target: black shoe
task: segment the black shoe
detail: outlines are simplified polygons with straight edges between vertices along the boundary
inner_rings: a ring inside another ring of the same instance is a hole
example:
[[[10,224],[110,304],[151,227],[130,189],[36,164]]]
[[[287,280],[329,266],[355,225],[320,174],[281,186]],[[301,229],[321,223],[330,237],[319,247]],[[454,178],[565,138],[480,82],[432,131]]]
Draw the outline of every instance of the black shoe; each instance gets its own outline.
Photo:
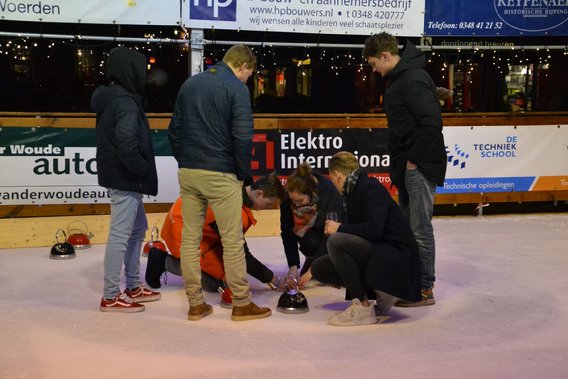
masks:
[[[154,247],[149,250],[147,265],[146,269],[145,280],[148,285],[153,288],[161,288],[160,278],[165,271],[165,263],[168,253],[160,249]]]

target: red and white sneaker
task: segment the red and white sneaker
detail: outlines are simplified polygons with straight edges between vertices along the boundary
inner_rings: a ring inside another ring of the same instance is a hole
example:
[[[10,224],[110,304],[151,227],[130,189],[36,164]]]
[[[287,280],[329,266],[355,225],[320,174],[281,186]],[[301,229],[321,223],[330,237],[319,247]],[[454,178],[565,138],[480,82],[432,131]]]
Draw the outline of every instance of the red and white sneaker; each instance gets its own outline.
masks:
[[[125,289],[125,293],[128,297],[132,299],[132,301],[136,303],[156,301],[161,299],[161,293],[150,290],[146,288],[141,284],[137,288],[133,289]]]
[[[219,287],[218,290],[220,292],[221,296],[220,306],[224,308],[230,309],[233,307],[232,300],[232,292],[230,288],[228,287],[224,287],[226,288]]]
[[[120,293],[111,299],[102,299],[100,305],[100,312],[115,312],[130,313],[141,312],[145,310],[145,306],[134,302],[124,293]]]

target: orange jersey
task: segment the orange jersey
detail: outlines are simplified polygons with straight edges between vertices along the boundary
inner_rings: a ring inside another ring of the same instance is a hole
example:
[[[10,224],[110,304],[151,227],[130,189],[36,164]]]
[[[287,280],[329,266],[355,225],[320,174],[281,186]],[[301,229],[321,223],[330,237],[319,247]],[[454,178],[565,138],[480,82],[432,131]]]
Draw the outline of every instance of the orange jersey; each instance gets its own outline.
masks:
[[[200,246],[201,254],[200,261],[202,270],[217,279],[223,280],[225,276],[223,261],[223,248],[220,237],[217,233],[210,225],[216,220],[212,209],[208,207],[206,214],[202,240]],[[176,258],[180,258],[180,250],[183,225],[182,208],[182,202],[180,196],[169,210],[163,225],[161,232],[161,237],[165,242],[171,254]],[[257,223],[249,207],[243,205],[242,212],[243,234],[252,226]]]

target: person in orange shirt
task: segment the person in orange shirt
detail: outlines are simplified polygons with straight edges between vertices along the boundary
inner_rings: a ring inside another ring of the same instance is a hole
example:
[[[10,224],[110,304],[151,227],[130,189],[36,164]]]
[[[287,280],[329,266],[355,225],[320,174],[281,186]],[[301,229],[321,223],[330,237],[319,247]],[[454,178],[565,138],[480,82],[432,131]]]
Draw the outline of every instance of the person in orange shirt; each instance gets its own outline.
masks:
[[[161,231],[161,237],[165,242],[171,254],[158,249],[150,249],[145,278],[147,283],[151,288],[161,288],[160,277],[166,272],[181,276],[180,257],[181,238],[183,225],[181,198],[178,198],[169,211]],[[217,291],[220,287],[222,291],[230,291],[224,282],[225,274],[223,259],[223,248],[219,232],[212,209],[208,207],[205,218],[202,241],[200,245],[201,253],[202,287],[208,291]],[[270,174],[250,183],[246,182],[243,186],[243,203],[242,212],[243,234],[252,226],[257,224],[251,209],[257,210],[270,209],[275,207],[278,200],[283,200],[285,192],[280,180],[275,174]],[[269,269],[252,255],[245,241],[244,245],[247,273],[273,289],[284,289],[284,282]],[[223,297],[224,301],[230,299],[230,293]],[[225,301],[225,306],[229,306],[228,301]]]

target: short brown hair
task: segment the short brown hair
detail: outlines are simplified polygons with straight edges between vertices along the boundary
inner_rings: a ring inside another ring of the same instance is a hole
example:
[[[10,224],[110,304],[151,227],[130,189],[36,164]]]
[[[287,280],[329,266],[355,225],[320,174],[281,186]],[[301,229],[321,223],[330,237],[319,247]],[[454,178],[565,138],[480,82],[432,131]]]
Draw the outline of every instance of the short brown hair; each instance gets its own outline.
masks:
[[[253,51],[246,45],[241,44],[232,46],[225,54],[222,61],[231,66],[236,68],[241,67],[244,63],[247,69],[255,69],[256,65],[256,57]]]
[[[333,155],[329,163],[329,172],[338,171],[343,174],[347,175],[360,167],[355,155],[349,152],[345,151],[341,151]]]
[[[311,195],[317,191],[317,182],[312,173],[312,167],[307,163],[303,161],[294,172],[290,175],[286,184],[286,190],[289,192],[295,192],[303,194]]]
[[[392,35],[386,32],[382,32],[371,36],[366,39],[364,48],[362,54],[365,59],[372,57],[379,57],[382,52],[389,52],[394,55],[398,55],[398,44],[396,38]]]
[[[285,195],[285,191],[281,181],[274,172],[272,173],[261,177],[252,184],[251,187],[254,190],[262,190],[264,198],[276,198],[282,200]]]

